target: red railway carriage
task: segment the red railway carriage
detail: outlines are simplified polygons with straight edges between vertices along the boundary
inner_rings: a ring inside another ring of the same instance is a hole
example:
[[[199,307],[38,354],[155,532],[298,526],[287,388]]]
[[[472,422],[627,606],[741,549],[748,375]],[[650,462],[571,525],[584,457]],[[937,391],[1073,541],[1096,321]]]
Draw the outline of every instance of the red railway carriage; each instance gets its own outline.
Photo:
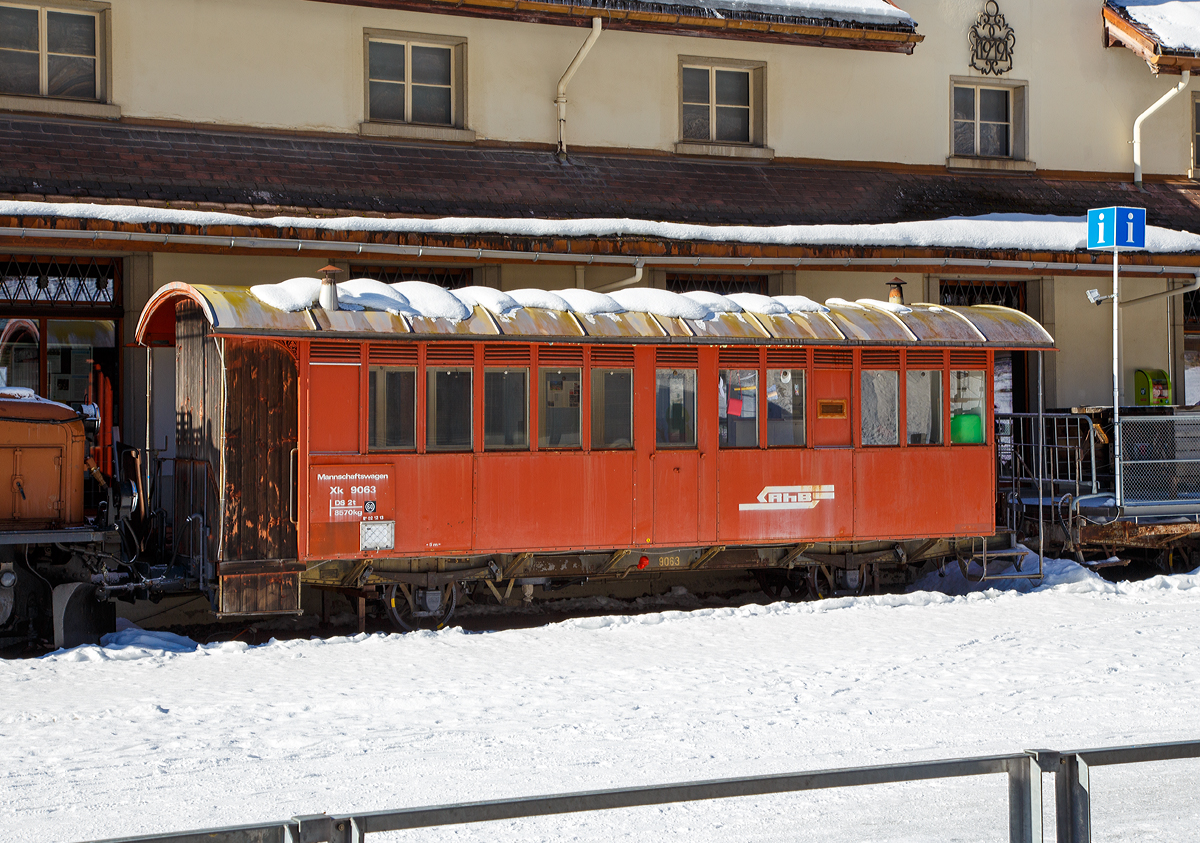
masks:
[[[198,556],[219,614],[298,611],[301,582],[360,595],[384,592],[397,623],[446,618],[460,589],[501,598],[519,584],[528,599],[536,586],[633,578],[721,571],[764,571],[817,591],[878,585],[953,551],[955,539],[995,534],[995,447],[992,441],[992,362],[996,350],[1050,348],[1053,339],[1029,316],[1004,308],[838,302],[801,312],[715,312],[700,320],[636,310],[602,313],[523,307],[497,313],[475,304],[463,318],[312,307],[291,313],[268,306],[247,289],[171,284],[148,302],[137,330],[140,344],[177,347],[177,463],[175,471],[175,536],[184,553]]]

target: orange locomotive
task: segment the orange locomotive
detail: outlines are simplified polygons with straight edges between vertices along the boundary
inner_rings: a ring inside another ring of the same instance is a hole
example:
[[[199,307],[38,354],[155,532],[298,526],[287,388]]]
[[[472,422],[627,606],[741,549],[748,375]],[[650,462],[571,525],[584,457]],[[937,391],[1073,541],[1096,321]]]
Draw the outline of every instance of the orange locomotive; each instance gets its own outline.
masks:
[[[807,594],[855,591],[908,581],[927,562],[957,555],[960,543],[996,534],[996,451],[992,433],[992,364],[995,351],[1052,348],[1050,335],[1023,313],[993,306],[961,308],[831,300],[825,307],[762,299],[744,308],[712,301],[704,317],[674,312],[666,291],[637,291],[622,308],[501,306],[499,291],[467,291],[457,297],[458,318],[390,304],[386,286],[374,282],[321,307],[313,287],[300,308],[272,306],[270,290],[169,284],[143,310],[136,338],[142,345],[176,347],[177,441],[174,498],[175,551],[221,616],[300,611],[302,583],[362,598],[382,597],[401,628],[445,622],[464,591],[479,601],[573,584],[602,593],[640,581],[649,588],[754,574],[767,586]],[[392,289],[433,300],[451,293],[410,281]]]

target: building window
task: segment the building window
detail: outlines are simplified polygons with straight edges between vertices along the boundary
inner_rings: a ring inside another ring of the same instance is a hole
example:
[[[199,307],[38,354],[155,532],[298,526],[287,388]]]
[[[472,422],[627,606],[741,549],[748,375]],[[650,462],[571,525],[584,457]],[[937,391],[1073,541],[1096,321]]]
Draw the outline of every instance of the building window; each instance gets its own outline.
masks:
[[[680,57],[681,124],[680,139],[685,143],[723,145],[728,143],[762,147],[764,135],[763,77],[766,64],[751,62],[722,62],[691,57]]]
[[[1193,98],[1193,168],[1200,171],[1200,98]]]
[[[1003,80],[990,80],[985,85],[974,79],[953,79],[951,87],[951,163],[982,159],[1017,161],[1026,161],[1026,83]],[[987,165],[985,161],[976,166]]]
[[[465,39],[402,33],[368,31],[366,43],[367,111],[368,121],[415,124],[446,127],[461,127],[463,123],[463,95]]]
[[[954,86],[954,155],[997,157],[1011,157],[1011,139],[1012,127],[1010,90],[977,86]]]
[[[79,8],[61,9],[46,7],[0,4],[0,95],[36,96],[95,101],[102,98],[101,74],[102,18],[99,12]]]

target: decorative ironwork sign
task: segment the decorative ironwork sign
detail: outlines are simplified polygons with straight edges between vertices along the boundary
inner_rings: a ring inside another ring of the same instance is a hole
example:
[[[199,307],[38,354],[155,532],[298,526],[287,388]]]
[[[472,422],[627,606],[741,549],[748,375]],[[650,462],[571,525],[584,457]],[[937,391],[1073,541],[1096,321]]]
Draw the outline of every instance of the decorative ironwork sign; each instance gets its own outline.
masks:
[[[972,53],[970,66],[984,74],[1002,75],[1012,69],[1012,60],[1015,43],[1015,34],[999,10],[995,0],[988,0],[969,34],[969,41]]]

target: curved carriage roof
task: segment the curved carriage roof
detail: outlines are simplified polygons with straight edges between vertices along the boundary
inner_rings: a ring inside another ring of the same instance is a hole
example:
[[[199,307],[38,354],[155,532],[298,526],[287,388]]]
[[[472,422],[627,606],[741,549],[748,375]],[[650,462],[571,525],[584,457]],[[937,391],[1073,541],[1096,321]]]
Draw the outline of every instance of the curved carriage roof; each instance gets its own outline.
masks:
[[[270,296],[271,285],[253,288],[172,283],[156,291],[142,311],[137,330],[137,342],[144,345],[174,345],[176,304],[186,300],[198,305],[215,334],[227,336],[284,336],[316,339],[457,338],[578,341],[597,340],[671,342],[715,344],[766,343],[825,345],[893,345],[990,346],[1000,348],[1053,348],[1054,340],[1037,321],[1019,311],[997,306],[949,307],[923,303],[901,306],[880,301],[831,299],[823,306],[797,296],[719,296],[701,292],[690,298],[660,290],[631,289],[607,306],[596,293],[570,297],[585,304],[567,309],[537,305],[566,303],[557,294],[541,291],[516,291],[527,304],[514,303],[506,294],[440,290],[427,301],[416,295],[430,290],[410,288],[404,302],[353,294],[352,289],[339,284],[343,309],[327,311],[302,295],[288,300]]]

